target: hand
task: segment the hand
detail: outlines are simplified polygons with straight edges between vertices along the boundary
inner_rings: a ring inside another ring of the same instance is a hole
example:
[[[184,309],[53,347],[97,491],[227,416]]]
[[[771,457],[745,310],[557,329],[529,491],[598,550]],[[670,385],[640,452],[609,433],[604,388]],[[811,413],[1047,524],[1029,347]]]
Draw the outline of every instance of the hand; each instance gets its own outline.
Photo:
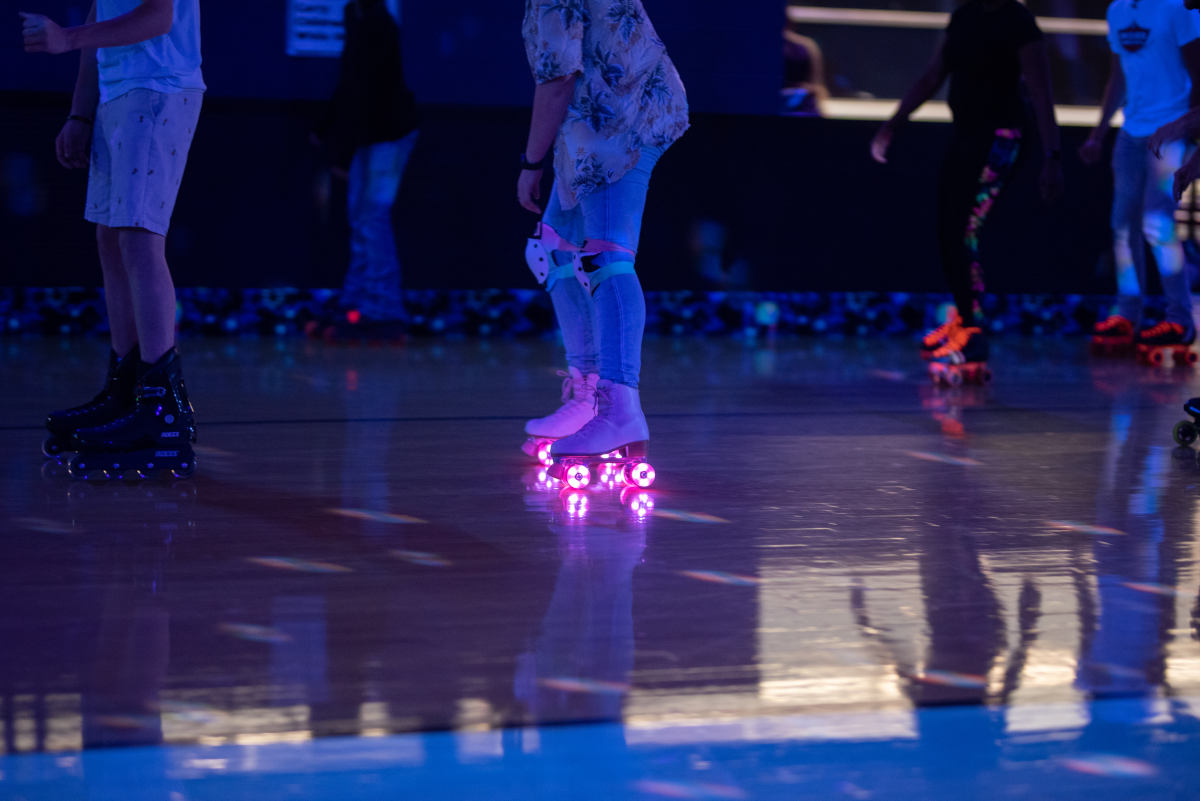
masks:
[[[1052,203],[1056,201],[1062,196],[1064,189],[1064,179],[1061,161],[1056,158],[1046,158],[1043,162],[1041,173],[1039,179],[1039,187],[1042,199],[1047,203]]]
[[[1101,159],[1103,148],[1103,135],[1094,131],[1078,149],[1078,154],[1082,162],[1086,165],[1091,166],[1097,164]]]
[[[888,123],[881,127],[872,140],[870,147],[870,152],[873,159],[877,162],[883,164],[887,163],[887,152],[889,148],[894,134],[894,130]]]
[[[1168,123],[1159,128],[1150,138],[1148,144],[1148,148],[1156,158],[1161,158],[1161,151],[1162,147],[1170,142],[1183,138],[1181,134],[1175,130],[1175,123]]]
[[[89,167],[92,135],[92,126],[79,120],[67,120],[55,141],[56,153],[59,163],[64,167],[70,169],[81,169]]]
[[[1195,181],[1200,178],[1200,151],[1198,151],[1175,173],[1173,187],[1174,198],[1178,202],[1188,187]]]
[[[520,170],[517,186],[517,199],[522,207],[536,214],[542,214],[543,210],[537,203],[541,196],[541,186],[543,174],[543,170]]]
[[[37,52],[43,52],[53,54],[59,54],[70,50],[66,35],[61,27],[44,15],[22,12],[18,12],[23,21],[23,38],[25,51],[30,53]]]

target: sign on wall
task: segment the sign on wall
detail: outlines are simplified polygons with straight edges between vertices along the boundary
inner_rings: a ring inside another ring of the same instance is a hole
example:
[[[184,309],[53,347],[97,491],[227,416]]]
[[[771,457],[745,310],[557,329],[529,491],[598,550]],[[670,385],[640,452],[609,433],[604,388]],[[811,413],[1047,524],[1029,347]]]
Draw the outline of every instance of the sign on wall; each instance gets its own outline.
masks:
[[[347,0],[288,0],[287,15],[287,55],[292,56],[321,57],[340,57],[344,37],[343,16]]]
[[[287,37],[287,52],[288,56],[337,57],[341,54],[344,37],[344,9],[347,3],[356,0],[288,0]],[[401,0],[384,0],[386,7],[397,23],[401,23]]]

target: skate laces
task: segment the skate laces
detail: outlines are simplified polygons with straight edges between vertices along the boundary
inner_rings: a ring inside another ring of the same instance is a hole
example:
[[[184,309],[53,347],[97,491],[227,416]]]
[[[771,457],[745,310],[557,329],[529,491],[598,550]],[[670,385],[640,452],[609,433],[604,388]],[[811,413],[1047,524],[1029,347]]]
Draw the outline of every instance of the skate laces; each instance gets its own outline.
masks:
[[[1145,338],[1160,336],[1167,334],[1175,333],[1182,334],[1184,330],[1182,326],[1177,323],[1168,321],[1164,321],[1143,331],[1141,336]]]
[[[948,356],[954,353],[958,353],[962,351],[972,336],[977,334],[981,334],[982,330],[977,327],[972,327],[968,328],[959,326],[952,330],[948,336],[946,343],[933,354],[934,358],[939,358]]]
[[[1119,328],[1125,327],[1131,329],[1133,324],[1126,318],[1120,315],[1113,314],[1095,326],[1097,332],[1107,333]]]
[[[945,340],[949,337],[952,331],[960,326],[961,320],[956,310],[951,310],[948,315],[946,321],[941,325],[927,333],[922,342],[928,347],[932,347]]]

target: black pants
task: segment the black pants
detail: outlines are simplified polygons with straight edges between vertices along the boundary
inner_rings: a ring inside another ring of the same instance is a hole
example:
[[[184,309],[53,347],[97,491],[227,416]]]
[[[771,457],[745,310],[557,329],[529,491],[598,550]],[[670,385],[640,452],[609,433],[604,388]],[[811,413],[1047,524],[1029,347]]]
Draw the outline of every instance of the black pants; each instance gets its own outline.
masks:
[[[986,219],[1013,172],[1020,153],[1021,131],[1017,129],[1000,129],[995,131],[955,131],[940,172],[938,191],[938,233],[942,266],[959,312],[965,324],[971,325],[982,321],[981,299],[985,289],[980,253],[979,240]]]

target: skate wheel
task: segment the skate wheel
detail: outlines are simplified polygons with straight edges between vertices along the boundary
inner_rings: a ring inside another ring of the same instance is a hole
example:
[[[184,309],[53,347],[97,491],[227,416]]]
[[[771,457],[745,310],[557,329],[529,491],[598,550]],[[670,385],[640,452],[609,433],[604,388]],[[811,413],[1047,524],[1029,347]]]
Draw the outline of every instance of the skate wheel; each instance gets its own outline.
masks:
[[[1197,439],[1200,432],[1192,422],[1188,421],[1180,421],[1174,426],[1173,435],[1174,440],[1178,445],[1186,447],[1191,446]]]
[[[583,489],[589,485],[591,478],[591,472],[586,464],[574,464],[566,468],[565,475],[566,483],[573,489]]]
[[[963,376],[961,372],[957,370],[949,370],[945,375],[948,384],[952,387],[961,387],[964,382]]]
[[[548,465],[552,462],[551,447],[553,440],[540,440],[536,443],[535,450],[536,458],[541,464]]]
[[[124,470],[118,473],[116,477],[119,481],[129,483],[137,483],[146,480],[146,475],[141,469],[136,469]]]
[[[1164,362],[1164,356],[1163,352],[1159,350],[1154,350],[1149,355],[1149,363],[1154,366],[1161,366]]]
[[[621,475],[623,482],[631,486],[642,488],[647,488],[653,484],[656,476],[654,468],[648,462],[640,462],[638,463],[624,466]]]
[[[1188,366],[1195,366],[1200,360],[1200,353],[1190,350],[1185,352],[1183,360],[1184,364]]]
[[[186,479],[192,477],[195,472],[195,462],[193,461],[182,463],[170,471],[172,476],[179,479]]]

